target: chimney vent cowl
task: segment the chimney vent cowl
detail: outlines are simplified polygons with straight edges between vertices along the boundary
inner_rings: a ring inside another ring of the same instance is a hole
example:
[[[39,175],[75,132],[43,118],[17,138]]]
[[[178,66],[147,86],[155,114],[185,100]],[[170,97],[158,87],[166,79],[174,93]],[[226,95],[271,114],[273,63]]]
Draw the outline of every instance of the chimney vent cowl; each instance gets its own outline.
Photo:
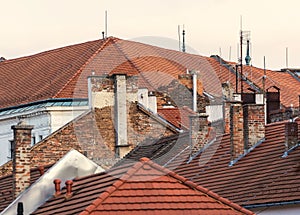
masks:
[[[65,198],[68,199],[72,197],[72,189],[73,181],[72,180],[68,180],[65,182],[66,188],[66,194]]]
[[[54,196],[56,197],[60,195],[61,193],[61,186],[60,188],[61,184],[61,180],[60,179],[56,179],[52,182],[55,184],[55,192]]]

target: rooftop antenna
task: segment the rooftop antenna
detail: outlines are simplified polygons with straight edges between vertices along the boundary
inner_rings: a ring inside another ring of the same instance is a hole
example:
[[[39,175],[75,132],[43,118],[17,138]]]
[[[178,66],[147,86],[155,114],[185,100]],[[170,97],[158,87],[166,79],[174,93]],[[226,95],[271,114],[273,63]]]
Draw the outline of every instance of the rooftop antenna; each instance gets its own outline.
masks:
[[[243,97],[243,51],[242,49],[243,45],[248,44],[248,41],[250,41],[250,31],[243,31],[242,28],[242,15],[240,18],[240,56],[239,61],[240,65],[241,81],[241,97]],[[244,42],[246,41],[247,43]]]
[[[107,9],[105,12],[105,38],[107,38],[107,30],[108,32],[107,27]]]
[[[181,44],[180,31],[180,25],[178,25],[178,32],[179,46],[179,51],[181,51]]]
[[[250,54],[250,41],[251,40],[247,39],[247,53],[245,58],[246,64],[247,65],[249,66],[250,64],[251,59]]]
[[[183,30],[182,34],[183,38],[182,47],[182,52],[185,52],[186,51],[185,44],[185,35],[184,24],[183,26]]]
[[[242,23],[242,16],[240,16],[240,64],[241,80],[241,98],[243,98],[243,63],[242,60],[243,62],[242,58],[243,60],[242,56],[243,52],[242,53],[243,38]]]

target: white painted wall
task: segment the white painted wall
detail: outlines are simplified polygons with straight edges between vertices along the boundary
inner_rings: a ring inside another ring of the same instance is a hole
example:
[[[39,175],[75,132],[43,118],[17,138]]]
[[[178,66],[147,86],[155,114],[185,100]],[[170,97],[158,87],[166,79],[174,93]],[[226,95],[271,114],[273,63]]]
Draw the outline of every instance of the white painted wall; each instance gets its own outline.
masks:
[[[149,108],[148,93],[148,89],[144,88],[140,88],[139,90],[138,88],[138,103],[142,104],[144,107]]]
[[[222,120],[223,118],[223,105],[221,104],[219,105],[210,105],[206,106],[206,113],[208,116],[208,121],[213,122],[217,121],[218,120]]]
[[[32,136],[34,137],[37,144],[41,139],[46,137],[78,116],[88,110],[88,106],[83,106],[81,107],[54,107],[40,108],[20,113],[5,115],[0,117],[0,148],[1,146],[0,155],[0,166],[10,160],[10,141],[13,140],[13,131],[11,128],[12,125],[15,125],[21,120],[25,121],[28,125],[33,125]]]
[[[76,150],[71,150],[61,159],[52,167],[33,184],[16,198],[5,210],[1,212],[1,215],[15,215],[17,211],[17,206],[19,202],[23,202],[24,206],[24,214],[29,214],[36,210],[40,206],[46,202],[55,192],[53,181],[55,179],[59,179],[62,181],[61,186],[62,188],[64,185],[66,180],[72,179],[76,177],[81,177],[102,172],[105,170],[92,161],[87,158]]]

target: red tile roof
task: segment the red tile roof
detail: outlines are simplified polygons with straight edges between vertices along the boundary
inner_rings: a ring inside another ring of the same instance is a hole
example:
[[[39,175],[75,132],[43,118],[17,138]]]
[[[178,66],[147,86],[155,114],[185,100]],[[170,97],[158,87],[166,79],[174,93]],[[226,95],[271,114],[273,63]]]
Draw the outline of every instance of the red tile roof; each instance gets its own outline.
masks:
[[[13,198],[13,175],[11,174],[1,177],[0,178],[0,212],[4,210],[7,206],[11,204],[14,199]],[[39,168],[34,168],[32,169],[31,170],[31,184],[32,184],[41,176],[40,173]],[[45,169],[45,171],[51,167],[51,165],[48,165],[44,167]]]
[[[154,214],[183,214],[181,213],[196,214],[202,213],[209,214],[253,214],[253,213],[230,201],[219,196],[211,191],[188,180],[158,165],[146,158],[143,158],[121,175],[118,174],[119,179],[114,180],[109,183],[102,175],[92,176],[74,180],[73,188],[73,194],[71,198],[64,200],[58,197],[58,201],[54,197],[32,214],[50,213],[61,214],[77,214],[72,207],[76,208],[84,202],[89,202],[88,206],[83,209],[80,214],[84,215],[89,214],[145,214],[149,213]],[[99,190],[103,191],[95,198],[91,198],[88,196],[96,196],[92,193],[99,193]],[[105,189],[100,188],[101,179]],[[108,172],[108,177],[115,176]]]
[[[194,112],[189,108],[185,106],[184,106],[180,108],[158,108],[157,110],[158,114],[172,124],[178,128],[186,130],[187,129],[189,129],[190,122],[189,121],[189,116],[191,115],[195,115],[195,112]]]
[[[18,105],[40,100],[57,97],[56,95],[64,86],[68,80],[71,80],[74,75],[91,56],[103,45],[103,41],[99,40],[97,41],[89,42],[57,49],[30,56],[1,62],[0,67],[0,108]]]
[[[280,97],[281,103],[286,107],[290,107],[292,103],[294,107],[299,107],[299,103],[300,87],[300,82],[287,72],[280,72],[268,70],[266,70],[266,89],[271,87],[275,85],[276,86],[281,89],[280,90]],[[253,80],[261,89],[263,88],[262,81],[262,77],[264,74],[264,70],[259,68],[247,66],[245,66],[245,71],[248,75],[249,79]]]
[[[213,95],[219,96],[222,94],[221,83],[229,81],[235,85],[235,74],[224,65],[220,65],[219,61],[215,59],[161,48],[136,42],[128,41],[111,37],[106,40],[99,40],[78,44],[44,52],[34,55],[1,62],[0,67],[0,108],[8,107],[51,98],[87,98],[87,77],[94,73],[95,75],[125,73],[129,75],[136,75],[140,76],[139,83],[139,87],[146,87],[150,90],[156,89],[160,86],[169,84],[173,79],[177,79],[179,74],[185,74],[187,69],[199,71],[205,91]],[[282,102],[286,107],[293,103],[294,107],[298,105],[298,98],[294,96],[299,90],[299,82],[286,72],[276,72],[267,70],[267,86],[274,84],[280,88],[282,93]],[[264,70],[253,67],[244,66],[244,74],[258,86],[262,87],[261,78]],[[249,86],[245,81],[244,90],[246,91]]]
[[[13,196],[12,189],[13,184],[12,183],[13,179],[12,175],[8,175],[0,178],[0,212],[4,210],[13,200]]]
[[[121,73],[125,73],[129,75],[138,75],[142,77],[139,81],[139,86],[157,89],[157,86],[169,84],[173,79],[177,79],[179,74],[185,74],[187,69],[192,69],[199,70],[200,74],[205,90],[211,94],[220,96],[222,91],[220,83],[210,63],[206,57],[199,56],[161,48],[135,42],[117,39],[112,37],[105,40],[98,40],[65,47],[45,52],[30,56],[1,62],[0,67],[0,108],[8,107],[51,98],[87,98],[87,77],[93,73],[96,75]]]
[[[285,150],[285,122],[281,122],[266,125],[266,140],[232,166],[228,166],[231,160],[230,153],[230,135],[226,134],[213,144],[211,145],[190,162],[187,163],[189,150],[187,150],[166,166],[172,170],[198,184],[200,184],[228,199],[244,206],[251,207],[251,205],[269,204],[287,202],[300,201],[300,187],[299,183],[300,177],[300,164],[299,162],[300,148],[298,147],[288,153],[288,157],[283,157]],[[298,120],[299,134],[300,136],[300,120]],[[211,148],[214,153],[209,153]]]
[[[286,107],[290,107],[291,103],[295,107],[299,107],[299,101],[298,97],[300,93],[300,82],[289,73],[286,71],[273,71],[267,69],[266,71],[265,90],[273,86],[277,86],[280,90],[281,96],[280,94],[281,103]],[[220,61],[214,58],[209,59],[222,83],[228,81],[232,83],[235,90],[235,73],[229,71],[227,67],[236,65],[231,62],[226,62],[221,59]],[[259,87],[262,91],[263,87],[263,82],[262,82],[264,74],[264,69],[259,68],[252,66],[243,65],[243,75],[249,80],[257,87]],[[244,82],[244,92],[247,92],[250,85]],[[240,81],[239,83],[239,92],[240,90]]]

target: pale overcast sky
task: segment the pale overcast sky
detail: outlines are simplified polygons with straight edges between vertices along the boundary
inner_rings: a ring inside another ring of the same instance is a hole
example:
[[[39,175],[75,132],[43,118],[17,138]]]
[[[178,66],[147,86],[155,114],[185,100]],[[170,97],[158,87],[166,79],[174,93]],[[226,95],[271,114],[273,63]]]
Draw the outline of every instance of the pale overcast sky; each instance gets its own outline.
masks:
[[[267,68],[278,69],[286,67],[286,50],[288,46],[288,67],[300,68],[300,21],[300,1],[294,0],[277,1],[271,0],[153,0],[57,0],[0,0],[1,39],[0,44],[0,56],[10,59],[28,55],[55,48],[101,38],[101,33],[104,29],[104,18],[105,10],[108,10],[108,36],[113,36],[124,39],[129,39],[147,36],[170,38],[174,40],[178,39],[177,29],[179,24],[185,26],[187,44],[202,55],[209,56],[213,54],[221,54],[224,59],[229,60],[231,46],[231,61],[237,61],[237,46],[239,41],[240,17],[243,16],[243,30],[251,30],[252,57],[254,66],[263,67],[263,56],[266,56],[266,62]],[[175,42],[174,48],[179,47]]]

